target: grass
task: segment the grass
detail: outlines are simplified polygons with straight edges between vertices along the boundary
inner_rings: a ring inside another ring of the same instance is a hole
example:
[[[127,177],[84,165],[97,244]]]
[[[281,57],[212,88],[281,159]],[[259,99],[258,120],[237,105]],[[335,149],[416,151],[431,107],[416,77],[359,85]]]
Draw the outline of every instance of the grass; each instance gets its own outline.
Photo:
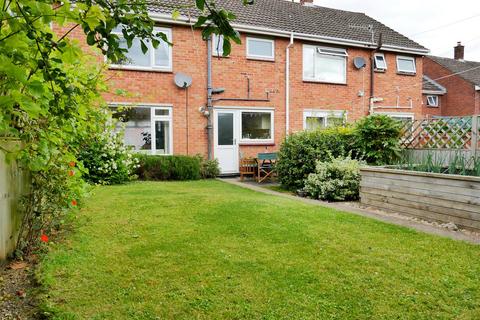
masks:
[[[217,181],[192,182],[151,182],[99,188],[81,211],[72,231],[61,241],[53,245],[38,270],[38,276],[49,294],[45,299],[45,308],[53,314],[55,319],[403,319],[480,319],[480,247],[421,233],[350,214],[259,193]]]

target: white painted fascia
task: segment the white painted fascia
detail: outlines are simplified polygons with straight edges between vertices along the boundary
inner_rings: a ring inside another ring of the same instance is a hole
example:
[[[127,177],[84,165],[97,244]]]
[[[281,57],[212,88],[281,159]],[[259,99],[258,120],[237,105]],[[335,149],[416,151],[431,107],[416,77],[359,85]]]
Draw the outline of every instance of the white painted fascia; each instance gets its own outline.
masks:
[[[369,42],[359,41],[332,37],[312,35],[311,34],[299,33],[295,32],[294,35],[295,39],[332,44],[370,49],[377,49],[377,44]],[[253,34],[259,34],[279,37],[290,38],[292,33],[290,32],[281,30],[255,26],[238,24],[232,23],[232,27],[239,32],[247,32]],[[190,26],[196,23],[197,19],[186,17],[188,16],[181,16],[176,19],[173,19],[170,14],[149,13],[152,20],[163,23],[183,25],[187,25]],[[405,47],[389,45],[382,45],[382,50],[387,51],[412,54],[417,55],[425,55],[431,51],[427,49],[414,49]]]
[[[475,84],[475,89],[476,91],[480,91],[480,86],[476,85]]]

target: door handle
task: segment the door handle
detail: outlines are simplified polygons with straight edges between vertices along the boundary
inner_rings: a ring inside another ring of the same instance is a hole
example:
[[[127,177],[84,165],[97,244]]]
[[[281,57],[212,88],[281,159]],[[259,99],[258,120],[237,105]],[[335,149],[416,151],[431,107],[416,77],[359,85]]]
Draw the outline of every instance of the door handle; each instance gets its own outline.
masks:
[[[233,141],[233,145],[236,145],[236,139],[234,137]]]

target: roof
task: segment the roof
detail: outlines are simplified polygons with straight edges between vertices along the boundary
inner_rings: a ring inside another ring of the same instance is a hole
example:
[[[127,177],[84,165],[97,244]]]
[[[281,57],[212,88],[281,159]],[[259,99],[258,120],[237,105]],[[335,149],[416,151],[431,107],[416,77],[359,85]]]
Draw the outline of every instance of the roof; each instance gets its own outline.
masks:
[[[424,94],[438,94],[442,95],[446,93],[447,92],[446,88],[441,85],[427,76],[424,75],[423,78],[422,89]]]
[[[460,77],[476,86],[480,86],[480,62],[474,61],[458,60],[454,59],[435,56],[428,56],[428,58],[439,64],[453,73],[456,73]]]
[[[306,5],[284,0],[256,0],[253,5],[244,6],[242,0],[215,0],[217,8],[223,8],[236,14],[235,25],[245,25],[276,30],[329,38],[333,38],[372,44],[372,34],[368,29],[369,25],[373,26],[375,44],[379,39],[379,35],[382,34],[382,43],[387,46],[399,47],[427,53],[428,49],[376,20],[362,13],[341,10],[311,5]],[[184,16],[195,18],[201,13],[192,6],[192,0],[155,0],[149,3],[149,8],[151,12],[159,14],[171,14],[175,8]]]

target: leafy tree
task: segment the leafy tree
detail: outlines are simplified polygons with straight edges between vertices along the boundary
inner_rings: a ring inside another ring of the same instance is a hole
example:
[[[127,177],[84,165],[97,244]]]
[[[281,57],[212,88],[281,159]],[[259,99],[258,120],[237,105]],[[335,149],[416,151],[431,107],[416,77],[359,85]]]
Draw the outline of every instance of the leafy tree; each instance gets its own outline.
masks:
[[[115,27],[122,26],[122,33],[129,48],[134,38],[140,39],[142,50],[147,51],[146,43],[151,42],[156,49],[161,39],[168,40],[164,34],[154,32],[154,21],[148,16],[148,5],[147,1],[103,0],[63,1],[39,0],[0,0],[0,136],[10,136],[20,139],[22,146],[17,151],[3,149],[10,159],[16,159],[32,172],[32,192],[25,202],[26,213],[24,224],[26,246],[35,239],[34,234],[43,231],[53,224],[53,217],[80,198],[82,164],[76,161],[80,141],[88,141],[92,134],[104,130],[108,115],[101,94],[106,88],[102,75],[102,69],[83,51],[81,43],[68,37],[73,31],[80,31],[85,34],[86,44],[95,51],[100,52],[113,62],[118,62],[125,58],[126,49],[120,47],[119,37],[111,32]],[[230,41],[240,42],[238,34],[230,25],[230,21],[235,18],[233,14],[215,6],[214,2],[197,0],[190,5],[203,12],[195,26],[203,28],[203,36],[207,37],[212,33],[225,35],[224,53],[228,54],[231,48]],[[64,33],[58,34],[52,30],[52,25],[60,26]],[[173,15],[178,16],[182,8],[178,8]],[[34,218],[40,222],[33,223]]]

